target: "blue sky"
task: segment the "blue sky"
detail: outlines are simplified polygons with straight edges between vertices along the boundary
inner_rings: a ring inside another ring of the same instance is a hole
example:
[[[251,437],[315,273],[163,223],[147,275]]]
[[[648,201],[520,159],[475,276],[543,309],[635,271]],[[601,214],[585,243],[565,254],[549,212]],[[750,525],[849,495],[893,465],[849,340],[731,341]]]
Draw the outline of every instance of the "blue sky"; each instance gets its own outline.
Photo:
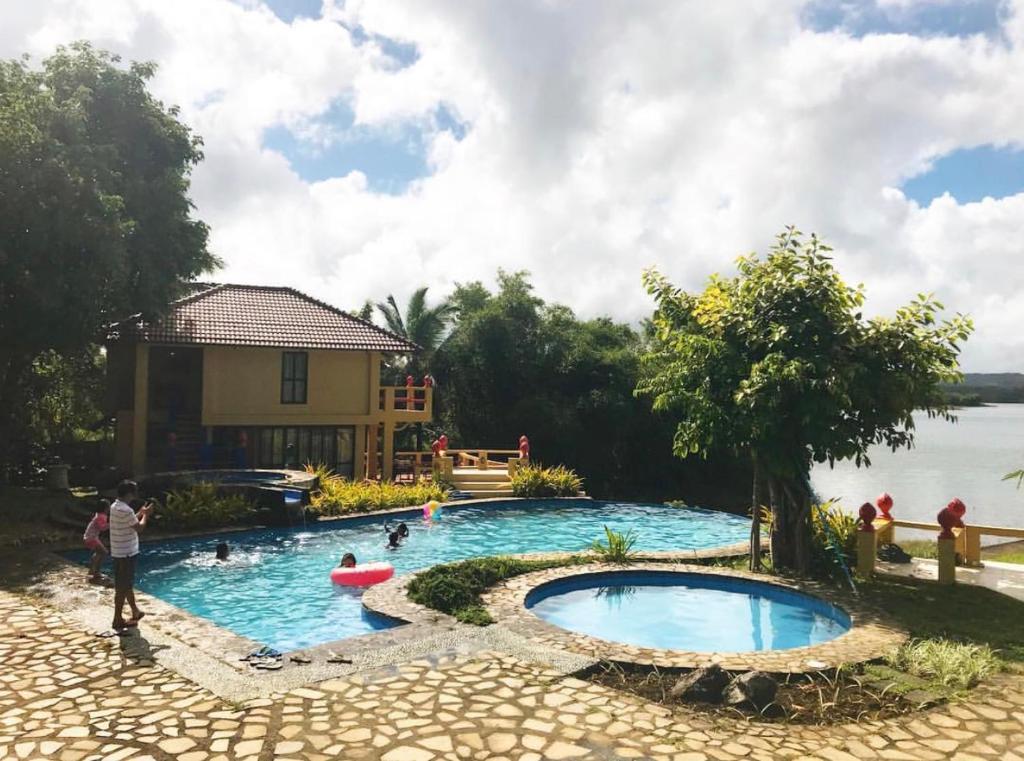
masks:
[[[923,206],[929,204],[931,200],[948,191],[960,203],[979,201],[986,197],[1000,198],[1024,192],[1024,151],[1007,147],[981,146],[975,148],[958,150],[934,162],[931,170],[907,181],[902,189],[906,196],[916,201]]]
[[[405,191],[409,183],[430,173],[426,157],[430,133],[434,130],[449,130],[460,140],[466,128],[444,108],[438,109],[433,118],[390,128],[372,129],[354,125],[354,115],[348,101],[338,99],[315,123],[318,140],[304,138],[300,129],[294,131],[281,124],[265,131],[263,141],[265,147],[279,152],[286,157],[294,170],[306,181],[313,182],[344,176],[357,170],[366,175],[369,189],[375,193],[399,194]],[[414,64],[419,55],[415,46],[377,35],[372,36],[357,27],[349,30],[357,44],[373,41],[394,60],[395,69]],[[320,18],[321,0],[268,0],[267,4],[279,18],[287,22],[300,18]]]
[[[976,34],[997,35],[1003,6],[1002,0],[937,0],[909,3],[904,6],[889,5],[882,7],[874,0],[810,0],[804,15],[806,25],[818,30],[840,30],[856,36],[864,36],[869,34],[904,33],[918,36],[953,35],[959,36]]]

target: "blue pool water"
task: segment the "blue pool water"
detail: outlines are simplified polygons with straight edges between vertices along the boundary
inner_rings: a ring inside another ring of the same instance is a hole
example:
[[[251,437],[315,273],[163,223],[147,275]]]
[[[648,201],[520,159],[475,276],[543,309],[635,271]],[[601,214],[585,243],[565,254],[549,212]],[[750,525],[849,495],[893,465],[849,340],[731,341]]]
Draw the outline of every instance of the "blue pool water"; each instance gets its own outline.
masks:
[[[772,585],[741,579],[687,573],[626,571],[584,575],[550,583],[531,591],[525,603],[537,616],[557,626],[605,640],[645,647],[700,652],[743,652],[785,649],[821,643],[839,636],[850,628],[850,619],[843,611],[822,600]]]
[[[744,517],[711,511],[655,505],[591,501],[539,501],[491,503],[447,510],[440,521],[426,526],[418,509],[402,515],[411,532],[401,549],[387,551],[381,517],[312,524],[305,530],[274,529],[249,531],[226,535],[232,549],[228,563],[218,563],[213,556],[216,543],[226,537],[209,536],[143,544],[136,582],[141,589],[241,635],[284,651],[358,635],[394,625],[392,621],[368,613],[361,605],[361,592],[332,584],[328,575],[345,552],[354,552],[359,562],[389,561],[399,575],[444,562],[486,555],[583,550],[602,534],[604,524],[617,531],[636,530],[639,550],[701,549],[747,540],[750,522]],[[74,553],[75,559],[85,562],[86,553]]]

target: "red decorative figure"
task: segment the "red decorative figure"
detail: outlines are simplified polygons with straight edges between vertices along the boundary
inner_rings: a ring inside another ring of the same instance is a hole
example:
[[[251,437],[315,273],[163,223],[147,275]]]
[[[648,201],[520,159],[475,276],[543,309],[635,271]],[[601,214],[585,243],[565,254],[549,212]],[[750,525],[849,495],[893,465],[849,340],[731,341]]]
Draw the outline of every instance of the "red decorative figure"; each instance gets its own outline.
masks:
[[[887,520],[892,520],[892,516],[889,514],[893,506],[893,498],[886,492],[879,496],[876,501],[876,505],[881,512],[883,518]]]
[[[955,527],[964,528],[963,519],[967,509],[964,503],[959,498],[955,498],[948,503],[947,507],[953,514],[957,520]]]
[[[873,522],[877,514],[875,507],[867,502],[860,507],[858,520],[859,524],[859,531],[866,532],[875,532]]]
[[[952,528],[962,526],[962,522],[948,505],[940,511],[937,516],[937,520],[942,530],[939,535],[939,539],[954,539],[955,537],[952,532]]]
[[[518,449],[522,459],[529,459],[530,446],[528,437],[525,435],[521,435],[519,439]]]
[[[445,434],[441,434],[438,440],[441,455],[444,455],[448,448],[448,438]]]
[[[423,387],[429,388],[434,385],[434,381],[431,375],[428,374],[423,377]]]

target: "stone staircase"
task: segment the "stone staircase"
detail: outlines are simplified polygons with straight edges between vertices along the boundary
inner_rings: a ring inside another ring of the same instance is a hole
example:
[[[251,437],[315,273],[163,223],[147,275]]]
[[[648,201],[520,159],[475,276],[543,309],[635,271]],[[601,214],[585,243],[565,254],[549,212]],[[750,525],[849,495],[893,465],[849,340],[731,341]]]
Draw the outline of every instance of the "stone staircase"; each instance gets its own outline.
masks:
[[[452,483],[455,489],[469,495],[472,499],[513,497],[511,481],[506,467],[496,467],[492,466],[485,470],[470,467],[454,468],[452,476]]]

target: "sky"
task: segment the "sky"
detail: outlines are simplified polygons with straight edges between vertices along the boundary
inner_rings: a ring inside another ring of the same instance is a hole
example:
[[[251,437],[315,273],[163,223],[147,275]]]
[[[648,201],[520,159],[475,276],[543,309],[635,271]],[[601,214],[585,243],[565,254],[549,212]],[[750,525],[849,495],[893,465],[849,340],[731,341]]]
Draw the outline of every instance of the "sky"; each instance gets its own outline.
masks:
[[[978,330],[965,347],[962,364],[967,371],[1024,371],[1024,0],[516,0],[174,0],[1,0],[0,56],[43,58],[59,44],[85,38],[130,60],[152,60],[160,66],[150,88],[204,139],[205,161],[194,170],[191,194],[199,216],[212,227],[211,248],[226,262],[218,281],[291,285],[346,309],[393,294],[401,301],[422,284],[438,299],[458,282],[494,283],[498,269],[529,271],[539,296],[570,305],[580,315],[639,321],[653,309],[639,279],[644,268],[656,266],[682,288],[699,289],[712,272],[731,273],[736,255],[765,250],[788,223],[833,245],[836,263],[849,282],[866,284],[869,314],[888,314],[920,292],[934,292],[948,309],[971,314]]]

